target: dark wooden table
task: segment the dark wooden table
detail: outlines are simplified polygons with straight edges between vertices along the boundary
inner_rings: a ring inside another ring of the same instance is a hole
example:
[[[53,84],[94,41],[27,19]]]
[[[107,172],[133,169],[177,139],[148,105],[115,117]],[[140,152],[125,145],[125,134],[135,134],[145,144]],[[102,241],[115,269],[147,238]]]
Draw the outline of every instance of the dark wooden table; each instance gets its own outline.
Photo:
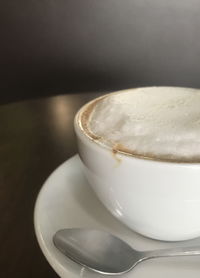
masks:
[[[34,232],[33,221],[33,213],[35,201],[38,193],[43,183],[50,173],[60,164],[75,154],[77,150],[73,128],[73,119],[76,112],[85,102],[101,94],[79,94],[50,97],[45,99],[41,99],[8,104],[0,106],[0,277],[5,278],[9,277],[16,278],[29,278],[33,277],[38,278],[43,277],[54,278],[59,276],[53,271],[40,251]]]

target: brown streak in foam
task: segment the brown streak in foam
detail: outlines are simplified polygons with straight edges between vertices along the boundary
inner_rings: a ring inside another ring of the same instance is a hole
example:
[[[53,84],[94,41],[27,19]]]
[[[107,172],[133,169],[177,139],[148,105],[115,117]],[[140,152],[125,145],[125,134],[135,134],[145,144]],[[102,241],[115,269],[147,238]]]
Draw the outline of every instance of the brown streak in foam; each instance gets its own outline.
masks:
[[[116,160],[117,164],[116,166],[119,166],[121,164],[122,160],[122,159],[117,156],[118,151],[115,147],[115,145],[112,149],[112,157]]]
[[[131,151],[122,144],[120,143],[116,143],[118,144],[115,144],[114,148],[116,153],[117,151],[118,153],[118,151],[126,153],[131,153]]]
[[[88,135],[91,139],[97,141],[95,140],[99,140],[103,137],[94,134],[94,132],[93,134],[89,128],[88,129],[88,124],[89,118],[93,110],[93,109],[99,101],[106,97],[107,96],[103,96],[101,97],[96,100],[92,101],[92,103],[89,103],[88,107],[82,112],[80,119],[79,124],[81,124],[82,130]]]

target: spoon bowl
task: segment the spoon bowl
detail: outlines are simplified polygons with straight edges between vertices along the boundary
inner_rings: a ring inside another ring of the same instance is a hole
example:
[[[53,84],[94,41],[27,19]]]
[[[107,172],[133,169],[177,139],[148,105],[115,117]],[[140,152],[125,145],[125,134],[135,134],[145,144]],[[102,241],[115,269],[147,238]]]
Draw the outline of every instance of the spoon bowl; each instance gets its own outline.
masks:
[[[140,262],[144,260],[161,257],[183,256],[190,255],[200,255],[200,246],[186,247],[149,251],[139,251],[134,249],[121,239],[113,235],[103,231],[90,229],[84,229],[74,228],[72,229],[66,229],[58,231],[53,238],[54,245],[65,255],[77,263],[94,271],[102,274],[115,275],[123,274],[129,271],[133,268]]]

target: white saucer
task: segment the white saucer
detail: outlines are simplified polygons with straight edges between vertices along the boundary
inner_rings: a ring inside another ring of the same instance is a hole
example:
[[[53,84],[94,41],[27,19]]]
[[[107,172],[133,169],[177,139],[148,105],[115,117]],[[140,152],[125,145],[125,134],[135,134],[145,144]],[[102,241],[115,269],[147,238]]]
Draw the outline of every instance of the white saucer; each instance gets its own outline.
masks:
[[[157,241],[142,237],[130,230],[113,217],[103,206],[98,200],[88,185],[81,171],[81,163],[77,155],[67,161],[54,171],[44,184],[40,192],[35,205],[34,220],[36,235],[40,246],[44,255],[52,267],[61,278],[78,278],[78,277],[93,278],[102,277],[102,275],[89,271],[68,259],[55,248],[52,242],[52,237],[57,230],[65,228],[77,227],[98,228],[108,231],[122,238],[138,250],[162,248],[166,248],[178,246],[195,245],[200,245],[200,240],[198,239],[189,242],[169,243]],[[118,277],[147,278],[169,278],[176,277],[187,278],[185,277],[195,278],[200,276],[200,256],[198,257],[170,258],[147,261],[140,264],[129,273]]]

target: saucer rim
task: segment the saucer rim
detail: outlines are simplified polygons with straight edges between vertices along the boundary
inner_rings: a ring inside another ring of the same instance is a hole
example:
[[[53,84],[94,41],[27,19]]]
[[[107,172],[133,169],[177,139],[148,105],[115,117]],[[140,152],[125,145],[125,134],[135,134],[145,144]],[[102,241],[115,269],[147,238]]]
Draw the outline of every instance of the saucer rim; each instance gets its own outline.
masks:
[[[38,244],[45,258],[49,264],[51,268],[55,271],[58,276],[62,278],[65,278],[65,274],[62,272],[64,271],[68,271],[66,268],[63,270],[61,269],[63,268],[62,264],[60,264],[58,260],[55,260],[54,255],[49,252],[47,247],[46,246],[45,241],[42,236],[42,232],[40,232],[38,220],[39,208],[40,200],[42,197],[46,189],[49,185],[48,183],[55,174],[57,172],[63,168],[66,167],[66,164],[70,164],[73,160],[74,161],[78,162],[78,158],[79,158],[78,154],[75,154],[75,155],[71,157],[56,167],[50,174],[43,183],[40,190],[39,191],[35,202],[33,216],[34,229]],[[69,276],[71,272],[69,270]]]

